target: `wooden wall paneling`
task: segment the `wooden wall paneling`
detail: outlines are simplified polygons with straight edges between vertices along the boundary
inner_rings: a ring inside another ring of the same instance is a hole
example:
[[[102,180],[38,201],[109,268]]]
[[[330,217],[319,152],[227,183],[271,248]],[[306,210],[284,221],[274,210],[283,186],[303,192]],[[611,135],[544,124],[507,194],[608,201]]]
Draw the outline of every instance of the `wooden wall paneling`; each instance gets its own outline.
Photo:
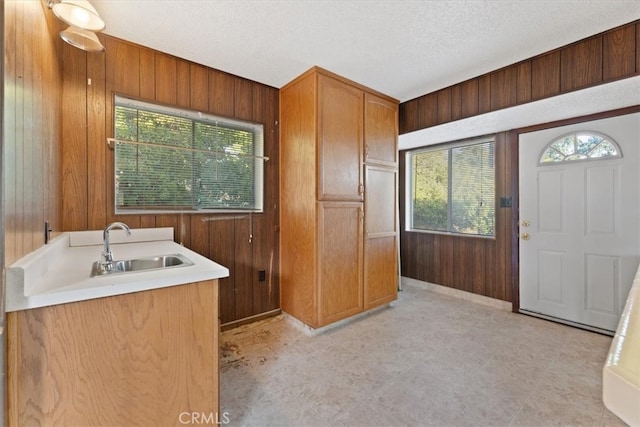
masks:
[[[600,36],[588,39],[567,47],[561,50],[561,91],[566,92],[596,84],[602,82],[602,53],[603,37]]]
[[[41,48],[37,43],[33,29],[37,26],[37,21],[32,4],[26,6],[27,11],[24,16],[24,24],[25,32],[22,38],[22,42],[26,48],[24,53],[22,80],[25,88],[30,88],[23,92],[23,117],[25,129],[25,137],[22,142],[21,148],[23,153],[23,159],[24,171],[22,175],[22,187],[25,194],[23,198],[23,229],[22,238],[25,253],[35,250],[34,244],[33,227],[38,206],[42,202],[32,193],[36,190],[35,173],[34,169],[42,166],[35,157],[37,153],[38,128],[34,127],[34,122],[37,118],[36,104],[37,100],[34,99],[41,90],[38,86],[36,76],[38,64],[31,52],[39,52]]]
[[[490,75],[490,110],[496,110],[515,105],[517,101],[518,88],[517,85],[518,80],[517,67],[511,66],[495,72]]]
[[[507,197],[511,196],[509,186],[510,182],[508,174],[509,173],[508,164],[506,156],[507,152],[506,147],[505,133],[500,133],[496,135],[495,165],[496,175],[495,233],[496,245],[496,274],[493,291],[491,293],[492,297],[505,300],[506,298],[508,277],[510,278],[510,235],[509,237],[511,213],[509,208],[501,208],[499,202],[500,197]]]
[[[640,73],[640,21],[639,23],[635,25],[636,33],[636,50],[635,48],[636,54],[636,73]]]
[[[603,37],[603,80],[606,81],[617,79],[630,75],[636,72],[636,30],[635,26],[625,26],[604,34]]]
[[[46,14],[46,6],[39,2],[6,1],[2,4],[4,16],[4,80],[3,157],[5,167],[2,181],[5,189],[5,243],[4,260],[7,266],[44,244],[43,227],[45,218],[51,222],[51,227],[59,232],[62,227],[59,214],[62,204],[62,165],[60,159],[62,127],[61,115],[62,99],[62,48],[55,19]]]
[[[525,103],[531,101],[532,97],[532,61],[527,61],[517,65],[516,74],[517,72],[517,89],[516,104]]]
[[[518,223],[519,219],[519,163],[518,134],[514,131],[508,131],[506,137],[506,141],[508,148],[507,162],[510,166],[510,173],[508,178],[510,179],[510,192],[513,198],[512,208],[511,209],[510,227],[508,236],[510,240],[511,248],[510,254],[511,274],[510,283],[507,284],[512,291],[508,294],[512,303],[512,311],[519,312],[519,227]]]
[[[489,249],[487,243],[491,241],[487,239],[478,240],[472,247],[472,253],[471,257],[473,266],[471,278],[471,292],[481,295],[486,295],[486,273],[487,269],[491,269],[493,267],[486,264],[486,254]]]
[[[399,105],[399,123],[400,133],[407,133],[419,129],[418,122],[418,106],[419,98],[417,98],[412,100],[404,102]]]
[[[107,224],[107,212],[106,208],[108,195],[106,181],[110,174],[106,169],[107,157],[110,152],[106,142],[106,118],[105,114],[106,100],[105,86],[106,82],[106,53],[101,53],[87,54],[87,78],[91,80],[91,84],[87,86],[87,157],[88,161],[87,170],[88,212],[87,229],[92,230],[103,229]]]
[[[108,37],[105,40],[106,66],[106,76],[107,98],[114,92],[138,97],[140,93],[140,47],[112,38]],[[108,107],[112,106],[110,102]]]
[[[239,78],[235,78],[234,91],[234,109],[233,116],[240,119],[249,120],[253,120],[253,85],[251,81]]]
[[[478,113],[481,114],[491,111],[491,75],[487,74],[482,76],[478,78]]]
[[[434,235],[433,247],[434,249],[434,265],[437,266],[434,279],[435,283],[446,286],[453,287],[453,267],[454,263],[453,250],[453,240],[451,236],[445,235]]]
[[[65,113],[62,128],[62,150],[64,154],[62,161],[62,194],[64,214],[63,219],[63,229],[67,231],[88,230],[88,185],[86,177],[88,176],[87,137],[87,67],[87,53],[65,43],[63,47],[63,57],[64,75],[62,108]]]
[[[170,214],[154,215],[154,226],[159,228],[164,227],[172,227],[174,230],[174,241],[179,242],[181,241],[181,225],[179,221],[179,215]]]
[[[451,121],[459,120],[463,117],[462,112],[462,84],[458,84],[451,87]]]
[[[451,121],[452,113],[452,95],[451,88],[446,88],[437,92],[437,123],[445,123]]]
[[[532,100],[554,96],[560,93],[560,66],[561,62],[560,51],[556,51],[548,54],[536,57],[532,61],[532,69],[531,74],[532,84]]]
[[[207,68],[196,64],[190,64],[189,70],[190,74],[190,107],[195,110],[200,111],[207,111],[209,108],[209,102],[208,98],[209,92],[209,85],[208,72]]]
[[[453,269],[453,279],[452,283],[455,288],[471,292],[473,289],[473,274],[475,269],[474,256],[474,247],[478,243],[475,238],[456,237],[458,238],[452,238],[453,244],[454,261],[452,271]]]
[[[177,59],[176,70],[176,105],[186,108],[190,108],[190,64],[188,61]]]
[[[478,79],[473,79],[461,83],[461,96],[462,114],[462,118],[469,117],[478,114],[479,110],[479,92]]]
[[[113,137],[113,102],[115,93],[136,97],[140,97],[140,47],[109,37],[105,37],[106,68],[105,127],[106,137]],[[114,169],[114,150],[108,150],[106,158],[106,168],[107,174],[105,175],[107,195],[107,223],[121,221],[133,228],[140,228],[140,216],[134,215],[116,215],[115,210],[114,192],[114,179],[112,178]]]
[[[228,117],[232,117],[234,113],[234,98],[235,92],[234,87],[234,77],[221,71],[209,69],[208,74],[208,84],[209,88],[208,107],[209,111],[215,114],[219,114]]]
[[[17,246],[18,233],[17,228],[18,215],[16,182],[19,170],[16,159],[18,142],[18,138],[22,131],[18,126],[22,110],[18,108],[21,92],[18,66],[19,58],[18,49],[21,44],[17,43],[18,35],[18,28],[23,28],[20,22],[22,16],[20,12],[24,6],[22,2],[7,1],[3,3],[5,8],[4,33],[4,81],[3,136],[3,147],[4,175],[3,179],[5,203],[5,264],[9,265],[19,258]]]
[[[235,219],[214,219],[208,222],[209,238],[209,253],[208,257],[219,264],[226,266],[229,270],[230,276],[219,280],[220,286],[220,318],[222,324],[238,319],[235,312],[236,285],[235,282],[236,275],[235,264]]]
[[[254,272],[257,276],[257,270],[254,271],[253,265],[253,249],[255,237],[251,238],[253,223],[252,225],[254,215],[250,214],[245,216],[237,217],[234,221],[233,227],[235,228],[234,237],[234,255],[233,259],[234,267],[234,279],[233,279],[235,295],[234,301],[235,319],[239,319],[251,316],[258,313],[253,311],[254,303],[253,298]]]
[[[436,251],[439,247],[435,244],[439,240],[438,235],[423,233],[416,233],[416,237],[418,250],[415,261],[417,265],[416,270],[418,277],[423,277],[425,281],[436,283],[438,273],[438,265],[437,263],[439,258]]]
[[[177,105],[177,86],[178,88],[177,65],[178,62],[175,57],[156,52],[154,53],[155,72],[155,101],[162,104],[173,105]],[[148,222],[144,225],[144,216],[141,220],[141,226],[154,227],[159,220],[168,226],[174,227],[174,239],[178,238],[178,224],[176,215],[164,215],[156,216],[148,215]]]
[[[279,307],[279,291],[276,268],[280,259],[277,255],[278,239],[276,228],[278,220],[278,166],[277,135],[275,131],[275,122],[277,114],[278,91],[259,84],[253,84],[253,120],[264,124],[265,156],[269,157],[269,161],[264,163],[264,214],[253,215],[253,229],[254,233],[253,256],[254,273],[252,278],[254,311],[258,313],[269,311]],[[261,282],[258,279],[258,270],[265,270],[265,281]]]
[[[423,128],[432,126],[437,124],[438,115],[437,106],[437,93],[432,93],[427,95],[420,97],[418,103],[418,113],[419,115],[418,120],[419,128]]]
[[[149,100],[154,100],[156,97],[156,75],[155,56],[154,51],[144,48],[139,48],[139,96],[144,99]]]
[[[160,103],[171,105],[177,105],[177,61],[175,57],[156,52],[154,56],[155,58],[155,100]]]
[[[211,257],[210,244],[210,237],[209,226],[210,222],[206,220],[210,217],[203,215],[187,215],[188,221],[190,224],[189,228],[190,230],[190,240],[191,240],[189,248],[190,249],[206,257]],[[210,258],[220,264],[223,264],[214,258]],[[216,241],[214,244],[218,244]]]

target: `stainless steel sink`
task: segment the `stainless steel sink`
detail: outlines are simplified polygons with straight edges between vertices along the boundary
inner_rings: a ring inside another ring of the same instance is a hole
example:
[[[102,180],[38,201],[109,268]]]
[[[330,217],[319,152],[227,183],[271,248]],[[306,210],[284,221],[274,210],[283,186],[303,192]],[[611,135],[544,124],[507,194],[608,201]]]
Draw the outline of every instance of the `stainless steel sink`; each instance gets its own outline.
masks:
[[[107,269],[102,268],[99,262],[94,262],[91,273],[91,277],[114,274],[138,272],[152,270],[173,268],[193,265],[193,263],[181,254],[164,255],[124,260],[113,261],[111,266]]]

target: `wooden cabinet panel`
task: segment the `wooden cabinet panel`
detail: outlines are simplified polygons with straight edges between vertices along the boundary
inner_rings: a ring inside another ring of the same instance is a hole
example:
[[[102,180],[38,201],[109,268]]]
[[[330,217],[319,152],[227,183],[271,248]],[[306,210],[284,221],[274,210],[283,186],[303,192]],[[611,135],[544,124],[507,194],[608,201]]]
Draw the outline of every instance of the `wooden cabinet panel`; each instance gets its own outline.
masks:
[[[397,217],[397,197],[396,193],[397,185],[397,174],[396,169],[367,165],[365,171],[365,221],[364,273],[364,310],[393,301],[397,298],[398,276]]]
[[[396,203],[396,178],[397,174],[395,169],[371,166],[366,166],[365,181],[365,235],[367,238],[385,236],[391,234],[395,235],[397,220],[396,214],[397,210]]]
[[[322,75],[318,77],[318,178],[318,199],[323,200],[362,200],[361,184],[362,185],[361,171],[363,139],[363,92],[359,89],[327,76]]]
[[[364,117],[365,162],[395,166],[397,162],[397,123],[398,105],[378,96],[367,93],[365,94]]]
[[[319,319],[321,324],[327,324],[350,316],[363,310],[362,265],[363,255],[362,222],[362,203],[346,202],[318,202],[319,248]]]
[[[372,214],[368,224],[374,237],[390,237],[397,242],[396,223],[397,102],[324,70],[315,67],[280,89],[280,195],[280,288],[282,309],[313,328],[318,328],[361,312],[365,307],[364,260],[364,198]],[[388,271],[397,270],[397,252],[392,251],[387,243],[384,250],[375,245],[369,270],[371,276],[377,276],[371,286],[369,305],[376,305],[397,297],[389,292]],[[368,147],[367,165],[363,166],[363,150]],[[367,183],[363,185],[364,167],[367,171]],[[388,260],[382,262],[385,252]]]
[[[364,309],[368,309],[380,305],[391,302],[397,298],[397,288],[399,274],[397,262],[398,258],[397,237],[393,234],[392,236],[373,238],[366,238],[365,243],[364,276]]]
[[[219,353],[218,286],[215,280],[9,313],[7,317],[8,403],[8,421],[11,426],[39,425],[54,426],[119,425],[175,425],[181,412],[219,413]]]

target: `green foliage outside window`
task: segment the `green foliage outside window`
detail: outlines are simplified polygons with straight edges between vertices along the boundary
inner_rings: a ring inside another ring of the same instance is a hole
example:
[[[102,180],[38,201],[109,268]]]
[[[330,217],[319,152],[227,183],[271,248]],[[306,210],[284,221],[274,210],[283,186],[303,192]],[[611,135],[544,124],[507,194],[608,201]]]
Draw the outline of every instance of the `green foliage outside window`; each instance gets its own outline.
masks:
[[[495,235],[495,176],[494,141],[430,150],[411,152],[412,198],[412,228],[417,229],[491,236]]]
[[[116,209],[122,212],[128,210],[193,211],[204,210],[243,210],[260,211],[262,207],[262,126],[206,117],[194,117],[194,113],[180,114],[170,110],[166,112],[147,108],[147,104],[135,105],[136,101],[126,100],[120,104],[116,101],[114,134],[117,141],[115,155]]]

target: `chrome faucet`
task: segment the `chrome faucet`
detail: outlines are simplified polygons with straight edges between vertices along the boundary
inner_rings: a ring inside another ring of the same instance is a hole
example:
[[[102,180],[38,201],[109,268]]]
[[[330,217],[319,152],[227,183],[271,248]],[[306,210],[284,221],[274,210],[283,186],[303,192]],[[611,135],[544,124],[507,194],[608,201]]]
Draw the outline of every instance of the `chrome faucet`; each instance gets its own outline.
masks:
[[[104,244],[102,253],[101,254],[99,263],[101,271],[108,271],[112,270],[113,266],[113,255],[110,250],[109,243],[109,231],[115,228],[120,228],[124,230],[129,237],[131,234],[130,228],[125,224],[121,222],[114,222],[106,227],[104,230],[103,235]]]

